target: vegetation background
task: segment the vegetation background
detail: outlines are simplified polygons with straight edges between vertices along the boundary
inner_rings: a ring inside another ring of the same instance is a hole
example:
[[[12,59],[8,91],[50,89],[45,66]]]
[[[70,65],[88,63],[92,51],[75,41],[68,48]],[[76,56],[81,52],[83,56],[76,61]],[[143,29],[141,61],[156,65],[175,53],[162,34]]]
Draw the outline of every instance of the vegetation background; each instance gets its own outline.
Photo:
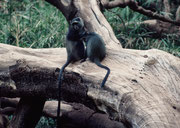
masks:
[[[42,0],[0,0],[0,43],[10,44],[21,47],[32,48],[51,48],[64,47],[65,36],[67,31],[68,25],[64,17],[61,12],[51,5],[46,2]],[[180,37],[176,34],[164,34],[160,36],[154,36],[156,32],[151,31],[145,26],[140,25],[139,23],[150,18],[138,13],[133,11],[127,7],[125,8],[117,8],[109,10],[105,10],[104,14],[106,18],[109,22],[115,32],[116,36],[120,41],[124,48],[137,49],[145,50],[149,49],[154,48],[160,49],[168,52],[176,56],[180,57]],[[54,127],[54,120],[46,117],[42,117],[37,127],[35,128],[49,128]],[[155,2],[157,0],[140,0],[142,5],[147,7],[151,2]],[[164,13],[159,11],[158,13]]]

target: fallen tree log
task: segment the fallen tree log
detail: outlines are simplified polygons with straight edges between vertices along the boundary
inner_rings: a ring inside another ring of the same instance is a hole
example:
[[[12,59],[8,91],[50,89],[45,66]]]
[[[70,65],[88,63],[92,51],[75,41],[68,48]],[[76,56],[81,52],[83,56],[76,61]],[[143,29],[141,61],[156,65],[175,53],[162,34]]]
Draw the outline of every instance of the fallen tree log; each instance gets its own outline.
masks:
[[[5,115],[1,115],[0,113],[0,128],[9,128],[8,125],[9,125],[9,121]]]
[[[173,25],[170,23],[165,22],[157,20],[144,20],[146,21],[136,23],[136,22],[129,23],[125,23],[125,26],[121,25],[119,28],[119,30],[123,29],[123,27],[126,27],[131,24],[132,25],[137,24],[142,26],[143,28],[144,24],[148,29],[149,32],[152,32],[148,35],[144,36],[145,37],[157,38],[160,39],[160,37],[164,37],[167,34],[176,35],[177,39],[180,35],[180,29],[179,29],[180,27],[178,26]],[[177,43],[178,45],[178,40]],[[126,29],[128,29],[127,27]]]
[[[147,127],[151,128],[162,127],[172,127],[177,128],[180,124],[180,108],[179,104],[180,96],[179,88],[180,78],[180,59],[162,51],[153,49],[145,51],[124,49],[119,51],[117,50],[112,50],[108,49],[107,57],[102,63],[106,65],[111,69],[111,73],[105,86],[103,89],[99,87],[102,80],[106,72],[88,61],[81,63],[71,64],[67,69],[64,75],[62,90],[62,99],[68,102],[74,102],[83,104],[88,107],[89,107],[95,111],[100,111],[106,113],[111,119],[123,122],[128,127]],[[35,49],[21,48],[3,44],[0,44],[0,67],[1,71],[0,80],[0,97],[18,97],[31,96],[51,98],[57,98],[57,78],[58,72],[57,67],[61,67],[64,63],[66,58],[65,48],[43,49]]]
[[[123,124],[119,122],[109,119],[107,115],[105,114],[99,113],[92,110],[81,104],[73,103],[68,104],[64,102],[61,105],[61,119],[63,123],[62,125],[61,123],[61,127],[70,128],[71,126],[75,127],[74,126],[79,128],[80,127],[85,127],[94,128],[100,126],[104,128],[124,128]],[[2,104],[3,108],[4,107],[0,112],[1,113],[5,115],[12,115],[15,111],[17,104],[18,106],[19,99],[9,98],[1,98],[0,100]],[[57,113],[57,109],[58,101],[46,101],[46,102],[43,109],[43,116],[50,117],[56,119]],[[9,106],[13,106],[14,107],[9,107]]]

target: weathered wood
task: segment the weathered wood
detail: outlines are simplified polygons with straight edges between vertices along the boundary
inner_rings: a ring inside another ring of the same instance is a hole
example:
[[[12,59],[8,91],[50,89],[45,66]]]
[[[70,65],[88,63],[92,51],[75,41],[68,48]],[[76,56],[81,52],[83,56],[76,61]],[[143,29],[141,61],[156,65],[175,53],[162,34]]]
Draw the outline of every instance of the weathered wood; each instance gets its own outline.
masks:
[[[45,99],[37,97],[23,97],[25,98],[21,98],[17,107],[14,115],[11,121],[10,125],[14,128],[34,128],[42,115],[42,110],[44,106],[45,100]]]
[[[106,72],[88,61],[79,64],[78,62],[67,67],[67,71],[74,71],[80,74],[79,79],[76,74],[73,80],[70,76],[75,73],[65,73],[65,79],[63,83],[64,90],[69,88],[73,90],[74,86],[78,86],[86,88],[87,95],[83,95],[76,97],[78,90],[72,92],[68,91],[68,95],[62,94],[64,98],[65,96],[70,98],[75,97],[75,102],[86,103],[83,98],[92,99],[90,103],[94,102],[95,107],[109,115],[113,119],[125,122],[134,127],[147,127],[151,128],[162,127],[170,127],[175,128],[180,125],[180,108],[179,104],[180,98],[180,59],[162,51],[153,49],[145,51],[124,49],[120,51],[114,50],[109,50],[106,58],[102,63],[106,65],[111,69],[111,73],[108,79],[104,89],[99,88],[101,82]],[[0,44],[1,53],[0,56],[0,65],[9,72],[8,66],[16,65],[16,60],[25,60],[27,65],[30,67],[37,67],[28,71],[30,72],[41,71],[45,79],[52,78],[46,76],[53,76],[49,71],[55,71],[56,67],[60,67],[64,64],[66,57],[65,49],[61,48],[47,49],[25,49],[3,44]],[[12,97],[18,95],[20,96],[25,95],[29,91],[34,95],[37,95],[38,88],[45,89],[44,82],[37,84],[31,82],[31,86],[27,84],[26,88],[19,93],[23,86],[17,83],[14,86],[12,81],[8,88],[7,79],[3,79],[1,73],[0,95]],[[57,85],[52,85],[48,85],[47,90],[57,88]],[[57,91],[52,93],[54,94],[43,93],[48,96],[57,95]],[[28,90],[26,89],[34,88],[34,90]],[[7,73],[2,73],[7,77]],[[30,75],[28,79],[33,79]],[[24,77],[28,75],[25,72]],[[78,81],[82,81],[79,84]],[[72,84],[68,84],[69,81]],[[86,104],[88,107],[88,102]]]
[[[27,65],[25,60],[18,60],[15,65],[11,66],[10,67],[8,71],[9,71],[9,77],[16,83],[16,87],[14,89],[7,85],[5,86],[0,86],[0,96],[3,97],[32,97],[53,98],[58,98],[58,89],[57,80],[59,71],[55,68],[49,68],[51,69],[39,67],[35,67]],[[95,106],[93,101],[88,97],[87,96],[87,86],[88,82],[83,82],[82,79],[79,74],[72,72],[64,74],[64,77],[62,89],[62,99],[67,101],[70,102],[77,102],[85,104],[94,109],[96,109],[96,106]]]
[[[12,128],[7,125],[9,125],[9,121],[7,117],[4,115],[0,113],[0,128]]]
[[[63,102],[61,104],[61,124],[61,128],[73,128],[71,127],[82,128],[86,127],[89,128],[95,128],[100,126],[104,128],[124,128],[123,124],[117,121],[116,121],[109,119],[107,115],[105,114],[99,113],[92,110],[81,104],[76,103],[72,103],[68,104]],[[57,107],[58,101],[46,101],[46,102],[43,109],[43,116],[50,117],[56,119],[57,113]],[[9,98],[3,98],[2,105],[3,103],[3,106],[15,104],[17,104],[17,98],[16,100]],[[3,109],[4,114],[9,114],[9,113],[13,114],[12,111],[13,109],[15,112],[15,108],[13,108],[7,107]],[[0,112],[1,114],[1,110]]]
[[[154,34],[151,34],[155,36],[154,37],[158,38],[160,36],[164,36],[166,34],[177,34],[175,35],[180,36],[180,28],[179,26],[175,26],[175,25],[169,23],[156,20],[145,20],[147,21],[143,21],[143,22],[139,24],[147,25],[147,26],[152,33],[153,30]]]
[[[95,32],[102,36],[104,41],[105,41],[106,45],[107,48],[111,48],[114,49],[119,50],[122,48],[120,43],[115,36],[113,31],[111,27],[107,21],[104,16],[99,9],[99,7],[96,0],[57,0],[53,0],[53,2],[49,0],[45,0],[48,2],[52,4],[57,7],[64,15],[67,20],[68,21],[74,17],[75,16],[79,16],[84,20],[86,29],[91,32]],[[55,5],[54,4],[54,2],[57,3],[59,3]]]

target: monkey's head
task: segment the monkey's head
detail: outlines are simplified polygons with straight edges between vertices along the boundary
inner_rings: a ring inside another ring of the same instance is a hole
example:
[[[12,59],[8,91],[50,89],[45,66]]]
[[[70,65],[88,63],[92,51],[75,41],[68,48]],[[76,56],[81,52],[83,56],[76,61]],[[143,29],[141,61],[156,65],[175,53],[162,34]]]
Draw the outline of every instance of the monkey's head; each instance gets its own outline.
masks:
[[[77,17],[73,19],[70,23],[70,25],[71,25],[73,29],[77,31],[82,29],[84,27],[84,23],[82,19],[83,18]]]

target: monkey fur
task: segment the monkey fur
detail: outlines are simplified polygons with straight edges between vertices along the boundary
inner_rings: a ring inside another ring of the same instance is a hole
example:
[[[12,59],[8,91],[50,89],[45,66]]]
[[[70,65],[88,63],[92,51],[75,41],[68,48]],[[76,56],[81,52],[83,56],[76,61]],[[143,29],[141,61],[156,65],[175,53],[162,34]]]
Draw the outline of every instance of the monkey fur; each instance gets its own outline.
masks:
[[[81,39],[82,37],[85,33],[84,27],[84,23],[82,19],[79,17],[77,17],[73,19],[72,20],[69,24],[69,27],[68,32],[66,36],[66,46],[67,56],[67,60],[65,64],[64,64],[60,70],[59,76],[58,79],[58,84],[59,96],[58,101],[57,118],[57,126],[60,125],[60,109],[61,93],[61,88],[62,80],[61,78],[64,70],[69,64],[79,60],[84,59],[85,55],[85,50],[83,42]]]
[[[85,43],[86,47],[85,53],[85,57],[83,61],[85,61],[87,57],[88,58],[98,66],[107,70],[107,73],[104,78],[101,84],[101,87],[105,87],[104,86],[110,73],[110,69],[106,66],[105,66],[100,63],[104,58],[106,54],[106,50],[104,42],[100,35],[98,35],[98,34],[94,32],[89,32],[91,33],[86,33],[84,37],[83,35],[83,39]]]

